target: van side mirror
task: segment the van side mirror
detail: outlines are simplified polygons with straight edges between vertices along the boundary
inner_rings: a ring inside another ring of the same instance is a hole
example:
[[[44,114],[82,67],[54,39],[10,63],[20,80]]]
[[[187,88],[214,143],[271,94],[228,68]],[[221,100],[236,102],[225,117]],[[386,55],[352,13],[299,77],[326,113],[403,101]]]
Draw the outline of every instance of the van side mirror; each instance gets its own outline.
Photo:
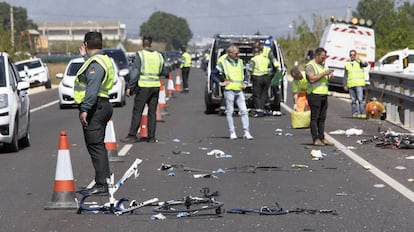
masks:
[[[306,58],[306,60],[312,60],[314,55],[313,52],[313,50],[308,50]]]

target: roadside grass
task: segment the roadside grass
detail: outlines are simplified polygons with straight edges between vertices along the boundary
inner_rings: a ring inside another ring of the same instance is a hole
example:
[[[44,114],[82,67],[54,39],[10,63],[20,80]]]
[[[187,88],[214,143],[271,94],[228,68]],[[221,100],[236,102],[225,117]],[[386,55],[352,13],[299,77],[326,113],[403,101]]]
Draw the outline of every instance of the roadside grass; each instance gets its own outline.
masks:
[[[53,85],[57,85],[59,84],[61,80],[56,78],[56,74],[58,73],[62,73],[64,72],[67,65],[67,63],[48,63],[47,65],[49,69],[49,73],[51,81]]]

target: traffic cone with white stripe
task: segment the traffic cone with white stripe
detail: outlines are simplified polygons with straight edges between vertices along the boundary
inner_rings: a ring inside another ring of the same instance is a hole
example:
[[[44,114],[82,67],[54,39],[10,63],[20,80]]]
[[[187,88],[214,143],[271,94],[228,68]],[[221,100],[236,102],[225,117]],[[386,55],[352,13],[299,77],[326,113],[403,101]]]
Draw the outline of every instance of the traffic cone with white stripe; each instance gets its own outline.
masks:
[[[159,110],[161,115],[168,115],[167,109],[166,96],[165,85],[163,80],[161,80],[161,84],[159,96],[158,103]]]
[[[179,73],[179,71],[177,71],[176,74],[176,80],[175,87],[175,91],[182,91],[182,84],[181,77]]]
[[[148,126],[147,128],[148,120],[148,107],[149,106],[145,105],[144,111],[143,111],[141,119],[140,126],[139,131],[138,129],[139,137],[140,139],[144,138],[148,138]]]
[[[56,171],[55,176],[54,191],[51,202],[48,202],[45,208],[46,210],[55,209],[78,209],[77,201],[75,195],[75,188],[73,175],[71,162],[68,142],[65,130],[60,132],[60,133],[59,145],[59,149],[57,159]]]
[[[104,142],[105,144],[105,149],[107,150],[108,158],[110,162],[123,162],[123,161],[118,155],[116,140],[115,132],[113,123],[112,119],[110,119],[107,124],[106,126]]]
[[[169,98],[174,97],[174,90],[175,92],[173,77],[172,79],[172,75],[173,74],[169,73],[168,83],[167,90],[168,96]]]

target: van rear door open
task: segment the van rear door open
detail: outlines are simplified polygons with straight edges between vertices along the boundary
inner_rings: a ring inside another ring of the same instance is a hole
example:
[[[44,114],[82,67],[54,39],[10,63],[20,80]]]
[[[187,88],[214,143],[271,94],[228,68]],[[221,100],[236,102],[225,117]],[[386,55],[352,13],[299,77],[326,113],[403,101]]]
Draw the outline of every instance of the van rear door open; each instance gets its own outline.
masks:
[[[327,26],[321,39],[320,46],[327,50],[327,57],[325,67],[334,70],[334,78],[330,81],[329,85],[337,87],[342,87],[345,63],[349,58],[349,50],[355,49],[359,58],[370,63],[369,67],[365,68],[366,76],[366,80],[369,81],[369,75],[368,73],[370,69],[375,63],[375,34],[373,29],[371,28],[355,25],[343,23],[333,23]]]

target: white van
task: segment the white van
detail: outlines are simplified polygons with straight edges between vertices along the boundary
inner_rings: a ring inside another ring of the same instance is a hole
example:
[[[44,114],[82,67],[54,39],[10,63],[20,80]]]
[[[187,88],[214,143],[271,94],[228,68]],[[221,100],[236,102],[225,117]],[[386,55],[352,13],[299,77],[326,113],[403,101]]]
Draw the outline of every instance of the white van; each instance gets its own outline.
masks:
[[[414,50],[406,48],[407,49],[393,51],[388,53],[382,57],[377,61],[375,65],[374,70],[378,71],[391,72],[401,73],[410,75],[414,75]]]
[[[369,70],[375,66],[375,33],[373,29],[368,27],[342,22],[334,22],[325,28],[323,35],[321,39],[320,46],[327,50],[327,57],[325,67],[335,70],[333,78],[329,83],[330,86],[335,87],[342,87],[343,80],[345,69],[345,63],[349,58],[349,51],[353,49],[357,51],[357,55],[360,59],[369,63],[369,66],[365,68],[367,85],[369,82]]]

